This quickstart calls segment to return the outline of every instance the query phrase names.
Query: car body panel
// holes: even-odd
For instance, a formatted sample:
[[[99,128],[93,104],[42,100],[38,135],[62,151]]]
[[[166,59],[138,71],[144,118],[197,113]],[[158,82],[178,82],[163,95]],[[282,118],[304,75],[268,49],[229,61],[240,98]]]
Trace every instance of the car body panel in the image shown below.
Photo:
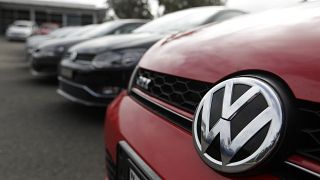
[[[134,33],[132,34],[116,35],[112,35],[100,38],[87,41],[84,42],[76,45],[70,48],[70,51],[75,51],[78,53],[83,53],[98,54],[108,50],[125,49],[132,48],[149,47],[159,40],[165,36],[166,35],[156,34]]]
[[[174,38],[164,40],[158,43],[146,53],[143,59],[140,63],[140,67],[155,71],[201,81],[212,82],[217,82],[222,79],[231,74],[243,71],[266,71],[274,74],[282,78],[290,87],[297,98],[316,102],[320,102],[319,90],[320,86],[320,76],[318,75],[320,67],[319,61],[320,57],[319,50],[320,44],[319,27],[314,25],[320,23],[320,7],[315,7],[309,4],[298,8],[291,8],[286,10],[262,13],[255,16],[240,17],[236,19],[221,23],[214,26],[209,26],[196,30],[185,35],[181,35]],[[299,12],[305,8],[309,10],[302,14]],[[272,12],[275,16],[269,16]]]
[[[298,155],[293,155],[295,156],[291,156],[288,160],[289,162],[299,166],[299,168],[306,168],[303,170],[310,170],[308,171],[316,173],[320,174],[320,163],[313,160],[307,159],[303,157]]]

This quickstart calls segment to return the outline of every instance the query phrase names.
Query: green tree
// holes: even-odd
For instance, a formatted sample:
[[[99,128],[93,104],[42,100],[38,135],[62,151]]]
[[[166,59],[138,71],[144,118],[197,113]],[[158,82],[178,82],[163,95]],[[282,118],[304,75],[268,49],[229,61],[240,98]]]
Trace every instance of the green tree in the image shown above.
[[[152,16],[150,12],[148,0],[107,0],[107,5],[108,3],[109,7],[113,9],[116,15],[120,18],[137,18],[148,19],[152,18]]]
[[[224,0],[159,0],[159,4],[164,6],[165,8],[165,14],[168,13],[176,11],[193,7],[205,6],[216,5],[223,5]]]

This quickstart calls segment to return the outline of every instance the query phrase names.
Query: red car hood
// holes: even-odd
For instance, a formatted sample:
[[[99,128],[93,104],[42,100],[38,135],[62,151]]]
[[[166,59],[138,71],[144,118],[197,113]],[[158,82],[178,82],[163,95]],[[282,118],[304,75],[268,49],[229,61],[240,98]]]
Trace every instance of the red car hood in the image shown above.
[[[140,67],[155,71],[191,79],[215,83],[228,75],[247,70],[255,70],[266,71],[277,75],[287,82],[297,98],[318,102],[320,102],[319,90],[320,84],[320,3],[316,2],[286,9],[269,11],[260,14],[244,16],[222,23],[205,27],[181,34],[175,36],[161,41],[148,51],[140,63]]]

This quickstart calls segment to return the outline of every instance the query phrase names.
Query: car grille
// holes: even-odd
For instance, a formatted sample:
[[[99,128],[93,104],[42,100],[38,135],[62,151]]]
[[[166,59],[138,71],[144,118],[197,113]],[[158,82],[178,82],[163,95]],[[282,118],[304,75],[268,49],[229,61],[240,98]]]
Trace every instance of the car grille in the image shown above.
[[[176,107],[194,114],[197,106],[202,98],[213,86],[213,84],[197,81],[187,79],[178,77],[155,72],[144,69],[139,69],[134,76],[133,87],[138,89],[144,93],[155,98],[159,99]],[[298,128],[299,134],[296,139],[297,144],[295,153],[320,163],[320,104],[302,101],[298,101],[299,116],[298,123],[299,123]],[[133,91],[130,95],[139,102],[152,110],[156,113],[181,127],[191,133],[191,125],[190,119],[187,118],[181,119],[181,116],[177,116],[177,114],[170,111],[163,107],[158,105],[140,94]],[[147,78],[151,80],[147,90],[136,84],[136,79],[140,76]]]
[[[145,89],[135,84],[135,88],[136,87],[150,95],[154,97],[162,100],[179,108],[187,111],[190,113],[194,113],[198,104],[209,89],[213,86],[212,84],[199,81],[191,80],[187,79],[155,72],[143,69],[139,69],[135,76],[135,80],[140,76],[147,78],[151,80],[148,89]],[[133,81],[136,82],[136,80]]]
[[[299,109],[300,107],[301,114],[301,118],[300,122],[299,127],[303,127],[300,130],[300,135],[299,141],[300,139],[299,145],[297,149],[297,153],[303,156],[305,156],[316,161],[320,162],[320,105],[314,103],[304,102],[300,102]]]
[[[81,53],[77,54],[77,55],[75,59],[75,61],[92,61],[94,59],[95,55],[96,54],[90,54]]]

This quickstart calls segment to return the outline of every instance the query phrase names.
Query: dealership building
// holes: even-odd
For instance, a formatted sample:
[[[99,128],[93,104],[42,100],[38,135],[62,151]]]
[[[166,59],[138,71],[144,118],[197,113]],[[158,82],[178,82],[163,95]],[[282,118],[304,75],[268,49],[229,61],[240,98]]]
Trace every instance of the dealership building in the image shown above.
[[[85,4],[61,2],[49,1],[27,0],[0,0],[0,32],[3,33],[9,24],[16,20],[30,20],[35,22],[39,25],[46,22],[51,22],[59,24],[61,26],[73,26],[90,24],[95,23],[99,23],[103,21],[105,17],[106,9],[105,7],[98,7],[94,5],[90,5]]]

